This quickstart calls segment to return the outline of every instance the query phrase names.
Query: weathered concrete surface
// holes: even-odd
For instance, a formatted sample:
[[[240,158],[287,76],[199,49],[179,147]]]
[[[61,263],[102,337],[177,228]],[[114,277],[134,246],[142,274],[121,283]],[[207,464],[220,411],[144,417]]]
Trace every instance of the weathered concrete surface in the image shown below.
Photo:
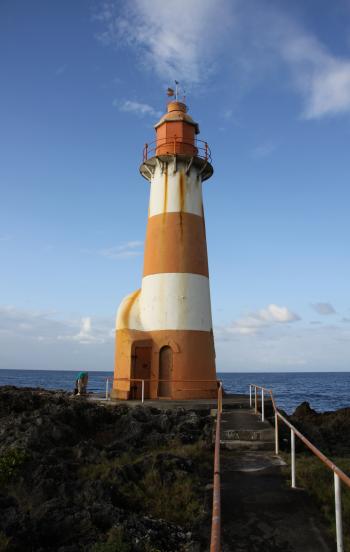
[[[272,454],[260,451],[252,458],[252,452],[242,453],[224,451],[222,458],[222,512],[223,552],[328,552],[335,551],[335,545],[329,541],[321,515],[304,490],[293,490],[288,488],[275,459]]]
[[[289,488],[281,471],[282,460],[273,453],[273,429],[267,422],[263,423],[249,410],[236,410],[223,413],[222,428],[226,446],[234,450],[222,450],[221,468],[222,472],[222,552],[333,552],[336,546],[330,542],[325,530],[326,525],[315,505],[304,490]],[[227,432],[229,425],[231,430],[230,441]],[[265,442],[262,437],[269,437]]]
[[[257,449],[274,450],[274,431],[270,424],[266,421],[262,422],[259,417],[255,415],[252,411],[245,409],[236,409],[232,410],[225,410],[222,415],[221,438],[222,445],[226,448],[243,450],[244,449],[259,450]]]
[[[159,400],[145,400],[144,405],[150,407],[154,407],[161,410],[183,408],[187,410],[215,410],[217,407],[217,398],[213,399],[178,400],[157,399]],[[249,396],[241,394],[234,395],[230,395],[224,398],[225,410],[248,408],[249,406]],[[130,407],[140,406],[141,402],[140,400],[118,400],[114,399],[106,401],[105,398],[94,395],[90,395],[86,398],[93,401],[104,402],[105,404],[116,405],[126,405]]]

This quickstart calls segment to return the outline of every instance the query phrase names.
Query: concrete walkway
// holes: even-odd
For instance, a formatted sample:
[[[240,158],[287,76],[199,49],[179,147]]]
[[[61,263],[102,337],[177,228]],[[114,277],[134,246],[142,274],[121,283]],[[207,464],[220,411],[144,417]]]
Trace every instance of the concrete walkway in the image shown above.
[[[290,488],[281,472],[282,459],[274,454],[274,430],[268,422],[263,422],[249,409],[249,405],[246,400],[240,409],[227,409],[225,402],[222,420],[222,447],[221,458],[222,480],[222,552],[332,552],[337,549],[326,534],[324,520],[313,502],[303,490]]]

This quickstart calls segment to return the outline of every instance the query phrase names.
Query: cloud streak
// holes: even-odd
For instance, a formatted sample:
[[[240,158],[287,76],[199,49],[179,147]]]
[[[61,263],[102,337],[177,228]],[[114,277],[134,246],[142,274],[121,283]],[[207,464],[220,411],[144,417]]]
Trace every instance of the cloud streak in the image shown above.
[[[224,329],[224,334],[255,335],[262,330],[277,324],[285,324],[297,321],[301,319],[299,315],[293,312],[286,307],[273,304],[270,304],[265,308],[258,311],[250,313],[246,316],[237,320],[231,325]]]
[[[112,1],[104,2],[96,18],[104,26],[98,37],[104,44],[115,45],[126,44],[136,52],[144,67],[149,68],[162,79],[172,80],[177,79],[189,84],[197,84],[203,81],[212,71],[215,54],[220,50],[233,23],[233,8],[236,4],[236,0],[229,2],[225,0],[178,0],[174,6],[162,0],[153,0],[152,5],[146,0],[131,0],[123,3]]]
[[[153,0],[151,9],[148,0],[132,0],[122,2],[110,0],[103,3],[96,18],[103,27],[98,37],[104,44],[131,48],[144,68],[156,74],[162,82],[177,79],[190,86],[202,84],[211,76],[225,72],[225,85],[236,89],[238,81],[247,83],[247,79],[265,78],[272,71],[285,70],[291,80],[292,87],[303,99],[302,117],[307,120],[316,119],[350,112],[350,58],[337,56],[310,31],[305,28],[288,13],[264,0],[245,2],[238,0],[178,0],[175,13],[173,5],[161,0]],[[186,13],[179,24],[178,14]],[[145,105],[145,114],[150,106]]]
[[[143,103],[137,101],[127,100],[120,102],[117,99],[113,101],[113,105],[119,109],[122,112],[132,113],[141,117],[145,116],[160,117],[162,114],[162,112],[156,110],[151,106],[149,104]]]
[[[336,311],[333,306],[329,303],[325,303],[319,302],[321,303],[315,303],[311,304],[311,306],[318,314],[323,315],[329,315],[336,314]]]
[[[130,241],[125,243],[118,246],[107,248],[102,249],[97,252],[104,257],[114,260],[126,259],[142,255],[143,253],[143,241]]]
[[[60,319],[55,312],[36,311],[19,309],[11,306],[2,306],[0,309],[0,337],[14,338],[20,341],[23,339],[36,342],[55,343],[62,341],[70,341],[82,344],[101,344],[105,343],[111,339],[113,323],[104,319],[94,318],[90,316],[76,319]]]

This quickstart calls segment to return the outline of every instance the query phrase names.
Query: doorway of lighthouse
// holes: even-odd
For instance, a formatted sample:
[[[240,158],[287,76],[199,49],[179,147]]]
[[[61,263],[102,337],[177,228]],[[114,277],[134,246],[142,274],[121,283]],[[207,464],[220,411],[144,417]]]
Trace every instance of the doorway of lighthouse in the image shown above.
[[[173,355],[171,347],[165,346],[161,348],[159,355],[159,372],[158,395],[159,398],[171,398],[171,384],[172,372],[173,360],[172,355]]]
[[[151,376],[151,354],[152,348],[143,346],[135,347],[134,362],[133,369],[131,379],[136,380],[149,380]],[[130,398],[136,400],[140,400],[142,397],[142,381],[132,381],[130,387]],[[149,398],[150,392],[150,385],[149,381],[144,381],[144,398]]]

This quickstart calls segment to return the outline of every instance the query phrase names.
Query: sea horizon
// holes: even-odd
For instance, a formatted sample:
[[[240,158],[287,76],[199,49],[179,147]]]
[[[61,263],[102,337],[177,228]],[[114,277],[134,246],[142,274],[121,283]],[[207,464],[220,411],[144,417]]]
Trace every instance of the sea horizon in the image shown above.
[[[340,408],[350,407],[350,372],[341,371],[303,372],[278,372],[217,372],[217,376],[222,380],[225,392],[236,394],[249,394],[249,384],[255,384],[272,389],[278,407],[291,413],[303,402],[307,401],[313,409],[319,412],[336,410]],[[76,374],[81,370],[25,369],[2,369],[0,371],[0,386],[11,385],[18,387],[42,388],[52,390],[73,391]],[[104,393],[106,388],[106,378],[110,380],[109,387],[113,376],[113,371],[90,370],[88,390],[93,393]]]

